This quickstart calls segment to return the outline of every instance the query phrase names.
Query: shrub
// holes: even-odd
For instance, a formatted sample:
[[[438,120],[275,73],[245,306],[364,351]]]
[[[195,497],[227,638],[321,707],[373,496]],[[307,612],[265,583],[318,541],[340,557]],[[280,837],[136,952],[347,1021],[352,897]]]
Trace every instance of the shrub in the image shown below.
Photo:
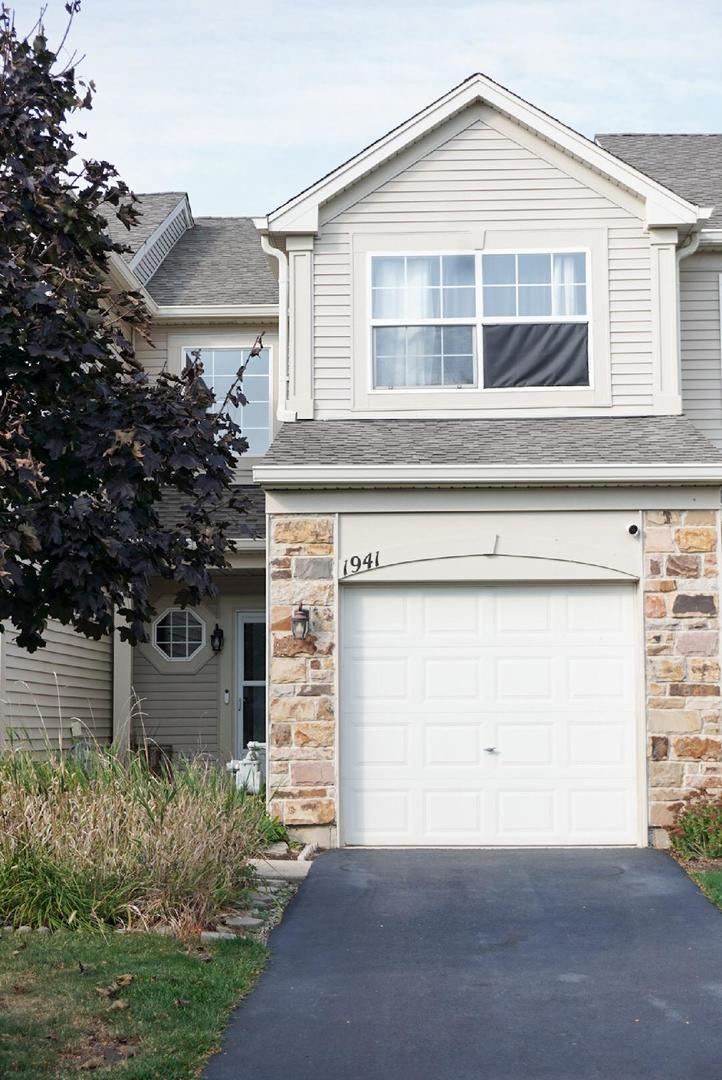
[[[123,763],[115,752],[96,749],[75,760],[57,753],[40,762],[22,750],[12,750],[0,759],[0,922],[31,925],[91,927],[101,925],[148,926],[161,921],[187,930],[205,925],[249,882],[248,859],[258,852],[275,826],[266,814],[263,801],[240,792],[220,769],[201,758],[173,763],[173,768],[154,775],[142,753]]]
[[[700,858],[722,858],[722,791],[701,791],[687,797],[678,809],[674,825],[669,832],[671,843],[674,850],[685,859]]]

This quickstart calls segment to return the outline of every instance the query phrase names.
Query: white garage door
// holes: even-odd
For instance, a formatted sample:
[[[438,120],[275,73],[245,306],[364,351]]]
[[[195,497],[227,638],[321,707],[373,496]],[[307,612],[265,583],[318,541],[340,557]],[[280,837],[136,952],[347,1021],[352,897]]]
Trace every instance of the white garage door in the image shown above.
[[[342,832],[344,843],[378,845],[532,845],[629,844],[638,842],[634,616],[633,589],[622,583],[480,587],[348,587],[343,594],[342,707],[340,755]]]

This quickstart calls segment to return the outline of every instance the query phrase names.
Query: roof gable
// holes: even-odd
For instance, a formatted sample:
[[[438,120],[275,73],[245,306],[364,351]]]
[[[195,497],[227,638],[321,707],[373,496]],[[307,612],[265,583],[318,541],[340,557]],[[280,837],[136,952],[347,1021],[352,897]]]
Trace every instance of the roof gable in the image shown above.
[[[618,185],[642,198],[646,207],[646,223],[651,226],[694,226],[699,220],[708,216],[706,212],[606,150],[482,74],[475,74],[445,95],[379,139],[310,187],[269,214],[263,225],[270,231],[276,233],[305,233],[317,231],[320,206],[350,187],[435,128],[475,103],[485,104],[520,124]]]

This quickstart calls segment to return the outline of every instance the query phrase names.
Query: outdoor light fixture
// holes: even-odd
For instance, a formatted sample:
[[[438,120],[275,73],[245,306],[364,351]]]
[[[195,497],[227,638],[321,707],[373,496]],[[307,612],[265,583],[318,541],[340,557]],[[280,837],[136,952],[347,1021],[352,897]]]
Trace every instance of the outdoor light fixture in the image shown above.
[[[306,638],[309,628],[309,610],[303,607],[302,601],[293,613],[291,617],[291,626],[293,638],[302,639]]]
[[[218,654],[222,650],[224,642],[224,632],[217,622],[211,635],[210,642],[213,652]]]

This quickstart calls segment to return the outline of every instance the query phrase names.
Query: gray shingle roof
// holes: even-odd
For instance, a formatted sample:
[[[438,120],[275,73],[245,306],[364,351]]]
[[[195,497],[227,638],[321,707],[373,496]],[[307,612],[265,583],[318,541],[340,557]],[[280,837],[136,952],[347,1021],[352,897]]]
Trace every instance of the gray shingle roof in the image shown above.
[[[241,502],[243,508],[230,510],[223,514],[224,519],[229,521],[228,536],[238,539],[245,538],[261,540],[265,538],[265,495],[258,485],[238,485],[233,488],[235,498]],[[166,527],[171,527],[183,522],[184,516],[181,507],[188,502],[187,497],[174,490],[165,488],[159,514],[162,524]]]
[[[123,254],[124,261],[129,262],[142,245],[186,196],[184,192],[160,192],[158,193],[143,193],[137,196],[139,202],[137,206],[141,216],[138,224],[128,229],[116,218],[113,207],[106,206],[103,211],[107,219],[107,231],[113,241],[131,247],[130,251]]]
[[[304,421],[284,424],[264,460],[264,465],[413,464],[543,464],[590,463],[629,464],[722,463],[722,451],[712,444],[685,416],[647,417],[500,419],[391,419]]]
[[[278,302],[278,287],[268,259],[261,247],[258,232],[250,218],[228,218],[202,217],[195,219],[195,225],[180,238],[156,272],[147,283],[146,288],[156,302],[163,305],[214,304],[274,304]]]
[[[605,149],[684,198],[700,206],[711,206],[715,208],[708,224],[717,225],[722,224],[722,134],[600,134],[595,137],[597,143]]]

